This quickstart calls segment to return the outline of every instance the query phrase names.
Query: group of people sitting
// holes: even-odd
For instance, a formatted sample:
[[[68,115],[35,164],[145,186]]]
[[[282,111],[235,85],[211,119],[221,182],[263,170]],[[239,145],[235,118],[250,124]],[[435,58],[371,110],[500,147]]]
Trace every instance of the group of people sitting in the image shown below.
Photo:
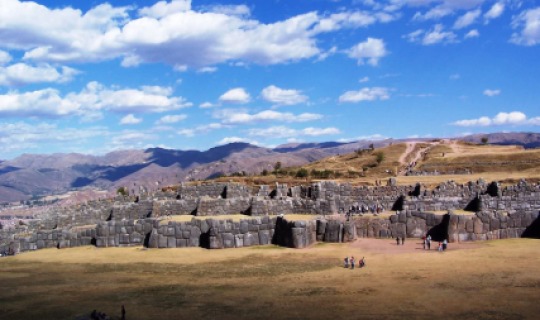
[[[348,268],[353,269],[355,268],[356,260],[353,255],[349,258],[348,256],[344,258],[344,268]],[[361,268],[365,267],[366,263],[365,262],[365,257],[361,257],[363,258],[358,261],[358,267]]]

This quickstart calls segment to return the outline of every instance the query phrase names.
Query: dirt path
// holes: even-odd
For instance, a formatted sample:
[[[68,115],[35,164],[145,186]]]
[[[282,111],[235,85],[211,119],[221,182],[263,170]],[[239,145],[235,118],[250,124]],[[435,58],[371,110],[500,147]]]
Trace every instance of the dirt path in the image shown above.
[[[398,176],[402,176],[405,175],[408,169],[413,169],[416,165],[422,158],[424,154],[428,152],[430,149],[439,144],[439,142],[435,142],[427,143],[429,145],[427,147],[421,148],[414,153],[413,157],[408,161],[406,161],[408,157],[412,154],[418,142],[408,142],[407,147],[404,153],[400,156],[399,160],[401,168],[398,173]],[[457,149],[457,145],[453,146]]]
[[[407,162],[406,164],[406,159],[413,151],[415,147],[417,142],[406,142],[407,146],[405,152],[400,156],[399,160],[400,166],[407,166],[408,164]]]

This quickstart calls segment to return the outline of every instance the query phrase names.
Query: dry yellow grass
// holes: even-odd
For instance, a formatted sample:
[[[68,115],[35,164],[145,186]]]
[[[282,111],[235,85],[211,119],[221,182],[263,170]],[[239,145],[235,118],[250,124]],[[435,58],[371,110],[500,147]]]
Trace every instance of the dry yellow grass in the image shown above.
[[[162,218],[159,224],[166,224],[170,221],[183,222],[187,222],[192,221],[192,219],[204,220],[208,219],[225,220],[231,220],[235,222],[248,219],[259,218],[258,216],[251,216],[239,214],[235,214],[231,215],[226,215],[204,216],[182,215],[173,215],[168,218]],[[318,215],[306,214],[289,214],[285,216],[288,221],[309,220],[317,219]]]
[[[536,319],[540,311],[540,277],[538,240],[522,239],[506,240],[450,246],[449,252],[422,251],[419,241],[410,238],[403,247],[396,247],[393,240],[362,239],[352,244],[322,244],[303,250],[286,249],[269,246],[227,250],[175,249],[143,250],[139,248],[117,248],[99,249],[87,247],[62,250],[48,249],[0,260],[0,319],[71,319],[97,308],[111,315],[120,315],[120,305],[125,305],[128,319],[335,319]],[[344,269],[341,265],[344,256],[366,257],[367,267],[359,270]]]
[[[314,169],[319,171],[328,170],[339,172],[342,177],[330,179],[339,182],[346,182],[356,185],[375,185],[377,181],[386,181],[413,160],[417,163],[415,170],[432,172],[436,170],[442,172],[461,171],[465,169],[471,170],[472,174],[446,174],[434,176],[397,176],[398,185],[413,185],[419,182],[430,188],[449,180],[453,180],[459,183],[464,183],[482,178],[488,181],[501,181],[503,185],[514,184],[522,178],[535,182],[540,182],[540,149],[525,150],[519,146],[505,146],[481,145],[448,140],[416,143],[408,154],[407,144],[399,143],[386,147],[376,149],[372,152],[365,152],[360,155],[353,153],[330,157],[302,166],[309,171]],[[292,185],[307,184],[320,180],[313,177],[302,178],[268,175],[270,176],[240,177],[222,178],[223,181],[235,181],[251,185],[264,184],[271,185],[277,182]],[[384,159],[379,165],[374,167],[377,152],[384,152]],[[289,171],[297,171],[300,167],[285,168]],[[426,152],[425,156],[415,159],[422,151]],[[363,176],[359,177],[360,172]]]

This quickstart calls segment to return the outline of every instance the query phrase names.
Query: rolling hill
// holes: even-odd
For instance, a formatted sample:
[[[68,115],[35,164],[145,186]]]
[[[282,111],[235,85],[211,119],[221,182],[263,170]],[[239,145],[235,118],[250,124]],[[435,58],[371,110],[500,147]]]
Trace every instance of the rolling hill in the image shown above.
[[[276,163],[280,162],[283,168],[291,167],[290,171],[302,168],[316,173],[319,178],[364,179],[379,179],[397,175],[404,176],[409,162],[415,162],[414,171],[439,172],[466,168],[477,173],[490,171],[489,165],[465,166],[461,164],[480,163],[500,163],[497,168],[535,171],[536,164],[525,163],[528,158],[536,159],[537,152],[522,149],[540,145],[540,133],[499,133],[494,134],[467,136],[459,139],[477,143],[484,137],[488,138],[491,152],[483,155],[478,146],[467,148],[465,144],[460,144],[460,153],[452,152],[457,144],[433,143],[434,139],[414,139],[414,146],[411,139],[396,140],[390,139],[375,141],[364,140],[348,143],[335,142],[288,144],[271,149],[243,143],[234,143],[215,147],[205,151],[191,150],[173,150],[157,148],[142,150],[128,150],[116,151],[100,156],[78,154],[22,155],[16,159],[0,161],[0,202],[18,201],[46,195],[62,194],[68,191],[92,188],[111,191],[123,185],[132,191],[143,187],[150,190],[187,181],[208,179],[239,172],[258,174],[264,170],[272,171]],[[275,181],[276,177],[259,177],[263,183]],[[372,143],[376,149],[373,153],[368,150],[361,153],[354,152],[368,148]],[[513,147],[494,148],[494,145],[519,145],[520,149]],[[427,149],[431,150],[425,158],[418,156]],[[500,154],[495,162],[487,159],[487,155],[493,159],[495,154]],[[327,175],[328,171],[338,172],[333,176]],[[521,165],[512,167],[513,162]],[[435,156],[444,153],[445,157]]]

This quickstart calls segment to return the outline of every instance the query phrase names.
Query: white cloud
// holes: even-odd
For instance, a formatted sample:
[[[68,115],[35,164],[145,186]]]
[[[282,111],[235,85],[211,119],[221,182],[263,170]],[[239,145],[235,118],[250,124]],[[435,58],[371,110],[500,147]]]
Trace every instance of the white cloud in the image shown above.
[[[85,12],[71,7],[53,9],[30,1],[4,0],[0,12],[2,24],[2,44],[4,48],[24,51],[24,59],[46,62],[84,62],[120,59],[122,66],[133,67],[143,63],[167,63],[179,71],[187,67],[197,69],[222,63],[253,63],[265,65],[285,63],[317,57],[326,50],[319,47],[317,37],[323,33],[332,32],[346,28],[361,28],[377,23],[386,23],[399,18],[399,14],[382,11],[344,11],[332,14],[319,14],[315,12],[308,12],[270,23],[264,23],[250,17],[250,8],[244,5],[221,5],[192,7],[189,0],[160,1],[151,6],[137,9],[131,6],[118,7],[108,4],[100,4]]]
[[[256,136],[276,138],[288,138],[302,136],[313,136],[334,135],[342,133],[340,130],[334,127],[320,128],[309,127],[302,129],[295,129],[284,126],[275,126],[273,127],[265,128],[261,129],[261,128],[252,129],[248,130],[248,135],[252,136]]]
[[[160,1],[156,3],[150,7],[144,7],[139,10],[139,14],[142,16],[154,18],[162,18],[175,13],[190,11],[191,7],[191,0],[171,0],[170,2],[164,1]]]
[[[72,152],[91,139],[109,136],[109,132],[104,128],[100,127],[80,128],[69,128],[64,127],[60,128],[55,125],[44,123],[13,122],[11,123],[0,123],[0,145],[2,145],[3,156],[15,151],[24,150],[37,149],[46,144],[49,150],[59,147],[62,152]]]
[[[196,134],[205,133],[215,130],[226,128],[230,128],[230,126],[228,125],[223,124],[219,123],[209,123],[211,124],[202,125],[189,129],[190,128],[185,128],[177,131],[177,134],[188,137],[192,137],[196,135]]]
[[[513,19],[512,26],[515,29],[520,29],[519,31],[513,34],[510,41],[516,44],[530,46],[535,45],[540,43],[540,7],[537,8],[526,10]]]
[[[395,0],[394,3],[399,3],[401,6],[406,5],[413,7],[423,7],[431,5],[433,3],[437,3],[437,5],[431,8],[425,13],[418,12],[414,15],[413,20],[438,20],[449,15],[453,15],[456,11],[461,10],[469,10],[477,7],[482,4],[486,0]]]
[[[183,114],[180,114],[176,115],[167,115],[160,118],[161,119],[157,121],[157,124],[171,124],[179,122],[186,119],[187,117],[187,115]]]
[[[439,43],[451,43],[456,42],[456,34],[450,31],[444,31],[444,28],[442,24],[437,24],[430,30],[426,31],[422,29],[417,30],[408,34],[404,36],[408,41],[420,43],[424,45],[431,45]]]
[[[236,88],[229,90],[219,97],[219,101],[226,103],[233,103],[244,104],[250,102],[251,98],[244,88]]]
[[[79,74],[79,71],[65,66],[60,68],[59,70],[47,64],[39,65],[35,67],[24,63],[19,63],[0,68],[0,86],[15,86],[36,83],[51,82],[62,83],[71,81],[75,75]]]
[[[498,113],[495,117],[491,118],[485,116],[475,119],[460,120],[453,123],[453,125],[465,127],[482,126],[512,125],[540,125],[540,117],[529,118],[522,112],[516,111],[507,113],[503,112]]]
[[[342,142],[346,143],[364,140],[375,141],[387,139],[389,138],[385,136],[380,134],[373,134],[371,135],[360,136],[358,137],[352,138],[346,139],[348,138],[339,139],[338,142]]]
[[[217,112],[214,116],[221,119],[224,124],[247,124],[268,121],[293,122],[304,122],[322,119],[321,114],[306,113],[298,114],[278,112],[273,110],[267,110],[252,114],[236,110],[222,110],[221,112]]]
[[[136,117],[132,114],[128,114],[121,119],[120,122],[121,125],[127,125],[138,124],[142,122],[143,120],[142,118],[138,118]]]
[[[369,77],[366,76],[362,78],[358,81],[361,83],[365,83],[369,81],[370,80]]]
[[[213,73],[217,71],[218,69],[215,67],[205,67],[198,69],[197,72],[200,73]]]
[[[339,97],[339,102],[360,102],[365,101],[386,100],[390,98],[390,97],[388,88],[380,87],[373,87],[371,88],[368,87],[360,89],[359,91],[348,91]]]
[[[111,137],[111,143],[110,148],[118,150],[121,149],[138,149],[142,148],[147,145],[147,141],[151,140],[155,140],[158,138],[156,135],[144,132],[128,130],[123,131],[115,134]]]
[[[477,29],[472,29],[474,30],[470,30],[464,37],[466,39],[479,37],[480,35]]]
[[[261,94],[264,100],[271,102],[277,105],[294,105],[306,102],[308,99],[308,97],[304,95],[303,96],[301,91],[292,89],[283,89],[273,85],[270,85],[262,90]]]
[[[254,140],[250,140],[250,139],[233,136],[234,137],[226,137],[216,143],[219,145],[223,145],[231,143],[240,143],[238,142],[244,143],[248,143],[254,145],[260,145],[260,143]]]
[[[502,92],[498,89],[487,89],[483,91],[483,94],[490,97],[496,96],[500,94]]]
[[[327,32],[334,31],[345,28],[351,28],[366,27],[378,22],[385,23],[390,22],[398,18],[397,16],[386,12],[351,11],[343,11],[345,12],[336,13],[320,19],[314,28],[314,32]]]
[[[12,59],[11,55],[7,52],[2,50],[0,50],[0,66],[1,66],[10,62]]]
[[[374,38],[368,37],[366,41],[361,42],[349,49],[347,53],[349,57],[357,60],[360,65],[365,63],[365,59],[370,65],[377,66],[379,59],[387,55],[387,52],[385,48],[385,44],[383,40]]]
[[[505,4],[502,2],[497,2],[491,7],[489,11],[484,14],[484,20],[487,22],[492,19],[495,19],[499,17],[503,14],[505,8]]]
[[[212,108],[218,106],[210,102],[203,102],[205,103],[201,103],[199,106],[199,107],[204,109],[205,108]]]
[[[211,6],[209,11],[222,14],[236,16],[246,16],[246,17],[251,15],[251,11],[249,7],[245,5],[213,5],[215,6]]]
[[[454,24],[454,29],[461,29],[466,27],[474,23],[478,17],[480,17],[481,13],[482,13],[480,9],[475,9],[477,10],[470,11],[459,17]]]
[[[102,111],[110,111],[132,113],[164,112],[192,106],[184,98],[172,96],[172,89],[167,87],[151,86],[143,86],[138,89],[126,88],[128,89],[108,88],[97,82],[91,82],[80,92],[72,92],[62,96],[58,90],[51,88],[22,93],[11,91],[0,96],[0,115],[9,116],[50,116],[54,117],[76,115],[91,119],[99,118]]]

